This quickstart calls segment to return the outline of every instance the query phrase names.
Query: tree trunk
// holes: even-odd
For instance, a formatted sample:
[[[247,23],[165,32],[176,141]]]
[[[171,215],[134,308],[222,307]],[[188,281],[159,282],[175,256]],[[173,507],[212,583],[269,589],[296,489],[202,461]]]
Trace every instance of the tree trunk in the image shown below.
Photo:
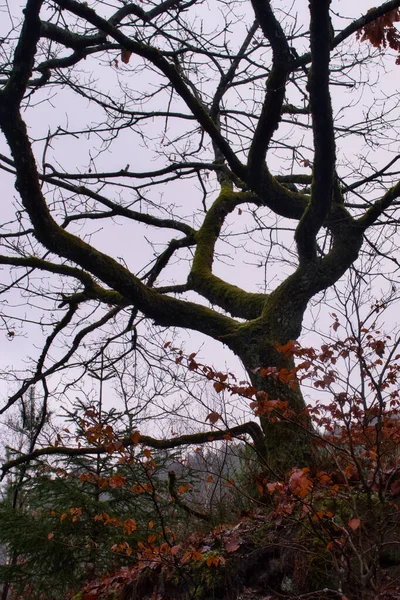
[[[315,462],[315,455],[313,445],[312,426],[300,388],[294,389],[272,376],[263,377],[260,373],[260,368],[274,367],[279,370],[285,368],[290,371],[294,366],[294,360],[278,353],[271,344],[269,355],[262,361],[257,361],[257,355],[249,356],[249,352],[245,351],[240,356],[252,383],[258,391],[265,391],[268,395],[268,400],[279,400],[287,402],[289,416],[280,418],[279,413],[273,412],[260,416],[260,421],[265,437],[265,454],[263,458],[267,467],[275,475],[282,477],[292,468],[309,466]],[[266,346],[261,341],[260,346]]]
[[[295,388],[273,376],[262,376],[261,370],[272,366],[278,370],[284,369],[291,370],[295,367],[294,359],[277,350],[276,343],[282,345],[299,337],[304,309],[298,298],[279,302],[273,293],[268,300],[262,317],[251,322],[244,324],[229,342],[229,346],[241,360],[253,385],[259,391],[265,391],[268,395],[268,400],[279,400],[287,402],[289,416],[281,418],[278,413],[260,415],[261,426],[265,435],[265,454],[263,458],[268,469],[274,475],[282,477],[294,467],[305,467],[315,463],[316,458],[313,444],[312,425],[300,387]]]

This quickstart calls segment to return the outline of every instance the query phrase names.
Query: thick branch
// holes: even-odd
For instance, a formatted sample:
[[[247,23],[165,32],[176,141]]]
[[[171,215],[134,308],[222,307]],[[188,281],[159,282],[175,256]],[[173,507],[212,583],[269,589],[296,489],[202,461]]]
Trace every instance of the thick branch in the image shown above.
[[[257,318],[260,314],[267,298],[264,294],[256,294],[247,292],[237,286],[228,283],[212,274],[212,267],[215,251],[215,245],[217,241],[226,216],[234,210],[236,206],[252,199],[252,194],[240,192],[234,192],[227,186],[222,189],[218,197],[208,211],[203,223],[196,235],[196,250],[188,282],[193,289],[208,299],[212,304],[216,304],[234,316],[247,319]]]
[[[332,199],[335,164],[335,146],[332,109],[329,86],[330,36],[330,21],[329,12],[330,0],[310,0],[311,23],[310,30],[312,65],[310,72],[309,88],[315,152],[313,174],[313,179],[311,187],[311,200],[297,228],[295,235],[300,261],[315,261],[317,256],[316,247],[316,237],[330,210]]]
[[[264,165],[267,151],[274,132],[278,128],[281,117],[285,96],[287,79],[292,59],[289,46],[283,30],[276,18],[268,0],[252,0],[253,8],[262,30],[272,47],[273,55],[272,68],[266,84],[266,95],[248,156],[248,163],[249,181],[251,185],[260,180]]]
[[[295,272],[286,279],[275,291],[270,294],[270,300],[265,309],[276,312],[276,323],[279,328],[279,323],[289,319],[290,324],[293,328],[291,339],[296,339],[300,333],[301,324],[308,301],[319,292],[324,290],[336,283],[357,258],[363,242],[363,231],[342,206],[335,206],[333,212],[328,221],[327,226],[335,231],[332,246],[328,254],[315,262],[306,261],[302,262]],[[297,320],[297,331],[294,326]]]
[[[77,34],[67,29],[64,29],[50,22],[41,22],[40,35],[42,37],[59,43],[68,48],[70,48],[76,51],[81,51],[93,46],[104,44],[107,40],[107,37],[102,33],[98,33],[94,35],[84,35]]]
[[[25,17],[18,43],[15,50],[12,71],[8,82],[4,89],[1,93],[10,104],[19,105],[24,95],[30,77],[31,77],[37,45],[40,37],[40,23],[39,14],[44,0],[28,0],[24,12]]]
[[[209,442],[239,437],[246,434],[250,435],[253,441],[256,450],[263,456],[264,442],[263,432],[257,423],[251,421],[244,424],[223,430],[212,430],[205,432],[184,435],[170,439],[158,439],[144,435],[127,437],[121,440],[122,446],[125,448],[136,446],[138,443],[154,449],[170,449],[189,445],[211,443]],[[84,448],[58,447],[51,446],[35,450],[28,454],[22,455],[3,464],[2,469],[2,478],[13,468],[44,456],[65,456],[67,457],[105,454],[110,452],[110,445],[100,445],[100,446]]]
[[[269,171],[266,165],[262,171],[260,181],[252,182],[252,188],[259,198],[254,202],[259,206],[266,206],[277,215],[285,217],[289,219],[300,220],[309,203],[309,197],[308,195],[293,191],[281,183],[281,177],[275,178]]]
[[[161,295],[153,289],[147,287],[127,269],[117,261],[64,230],[54,221],[47,206],[40,187],[35,161],[27,135],[26,126],[18,112],[8,103],[0,103],[0,124],[11,150],[16,170],[16,186],[33,225],[37,239],[49,250],[74,262],[97,277],[112,289],[118,292],[146,316],[152,318],[158,323],[164,325],[188,327],[220,339],[229,334],[237,326],[234,321],[203,306]]]

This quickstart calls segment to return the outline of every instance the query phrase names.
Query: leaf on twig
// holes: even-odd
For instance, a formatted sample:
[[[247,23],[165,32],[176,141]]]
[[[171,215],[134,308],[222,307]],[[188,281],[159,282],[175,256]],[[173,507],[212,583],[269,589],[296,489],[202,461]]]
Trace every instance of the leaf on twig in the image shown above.
[[[217,412],[214,411],[207,415],[206,420],[207,421],[211,421],[209,422],[213,425],[220,419],[222,419],[222,415]]]

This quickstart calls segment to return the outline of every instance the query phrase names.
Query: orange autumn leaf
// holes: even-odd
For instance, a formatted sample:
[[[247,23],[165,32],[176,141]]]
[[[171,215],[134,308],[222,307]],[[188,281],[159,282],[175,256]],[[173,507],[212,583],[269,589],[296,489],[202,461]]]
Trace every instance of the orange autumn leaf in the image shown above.
[[[183,556],[181,562],[182,564],[186,564],[187,563],[192,559],[192,554],[194,554],[190,551],[187,551]]]
[[[218,567],[219,565],[223,565],[225,562],[226,561],[222,558],[224,557],[220,557],[213,555],[209,555],[206,561],[207,566],[209,567],[213,566]]]
[[[137,529],[137,524],[135,520],[130,518],[125,520],[123,526],[123,530],[125,534],[129,535],[134,531]]]
[[[294,355],[296,350],[299,348],[299,343],[295,340],[290,340],[286,343],[287,344],[281,345],[277,342],[275,342],[275,346],[277,351],[280,353],[284,354],[286,357],[290,357]]]
[[[109,486],[114,489],[119,488],[121,488],[125,486],[127,478],[124,476],[119,474],[115,474],[108,480]]]
[[[312,483],[308,475],[307,469],[302,469],[294,468],[289,479],[289,488],[293,493],[301,498],[305,498],[312,488]]]

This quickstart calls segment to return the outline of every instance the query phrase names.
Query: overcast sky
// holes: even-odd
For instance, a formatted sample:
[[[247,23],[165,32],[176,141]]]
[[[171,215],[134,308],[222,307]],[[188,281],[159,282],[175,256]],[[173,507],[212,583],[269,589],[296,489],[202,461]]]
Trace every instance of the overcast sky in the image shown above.
[[[154,167],[154,151],[144,143],[132,143],[130,132],[126,130],[111,150],[98,154],[99,143],[80,137],[58,138],[48,150],[46,160],[57,169],[72,172],[84,170],[92,163],[98,171],[110,171],[124,169],[128,163],[134,169]],[[41,161],[45,135],[59,126],[78,129],[83,125],[101,118],[102,113],[68,91],[55,89],[46,97],[39,93],[33,96],[30,109],[25,113],[32,137],[40,139],[34,146],[37,158]],[[23,369],[28,356],[37,357],[47,332],[29,324],[42,309],[42,301],[38,298],[27,311],[16,294],[11,294],[3,309],[5,314],[16,313],[25,319],[24,324],[15,323],[15,336],[10,340],[3,332],[0,342],[1,369]],[[130,222],[129,227],[117,220],[111,225],[89,223],[82,232],[76,225],[75,233],[92,233],[92,242],[126,264],[133,272],[137,272],[139,261],[143,266],[153,258],[153,249],[144,241],[142,228]],[[374,106],[374,95],[378,93],[389,98],[398,91],[400,66],[395,67],[393,55],[388,55],[383,59],[386,70],[377,89],[370,87],[378,74],[374,71],[370,72],[369,79],[357,90],[333,86],[331,90],[336,115],[342,125],[356,121],[364,107]],[[234,283],[253,291],[262,289],[263,281],[256,257],[251,265],[248,256],[242,259],[239,242],[237,250],[221,245],[227,259],[216,265],[215,273]],[[365,0],[335,0],[331,6],[333,23],[336,31],[367,11],[372,5]],[[171,184],[153,197],[155,201],[178,202],[180,214],[191,215],[191,201],[195,183],[188,181],[184,183]],[[129,65],[115,69],[96,59],[89,59],[84,67],[88,72],[93,69],[96,77],[103,78],[102,89],[114,90],[120,80],[129,82]],[[5,36],[10,27],[17,25],[19,12],[26,3],[0,0],[0,36]],[[239,370],[237,359],[228,352],[221,352],[221,345],[213,340],[207,340],[204,352],[210,362],[217,362],[218,368],[223,368],[225,361],[231,370]],[[12,200],[18,201],[11,177],[1,171],[2,193],[2,216],[5,221],[13,218]],[[273,5],[293,18],[296,14],[298,26],[308,21],[308,0],[296,0],[292,2],[274,2]],[[338,148],[338,160],[344,176],[347,164],[353,166],[353,161],[359,160],[357,143],[346,141],[345,145]],[[384,165],[399,149],[398,144],[385,149],[370,148],[367,159],[377,168]],[[290,266],[278,264],[270,268],[269,283],[272,287],[290,271]],[[188,351],[195,351],[205,339],[199,334],[179,334],[178,339],[184,340]],[[168,274],[177,282],[184,282],[186,264],[173,264]],[[331,307],[319,311],[318,329],[329,329]],[[201,8],[212,20],[217,13],[215,2],[208,2]],[[158,232],[157,243],[162,247],[170,237],[170,232]],[[278,171],[281,164],[280,156],[269,157],[269,164]],[[318,313],[310,311],[305,322],[305,329],[313,327],[312,315]],[[10,156],[4,140],[0,137],[0,153]],[[3,401],[10,388],[3,384],[0,388]],[[247,215],[243,214],[240,228],[245,229]],[[351,102],[355,104],[342,114],[340,110]],[[349,47],[360,45],[353,36]],[[346,19],[337,18],[335,13],[346,13]],[[291,234],[287,233],[287,246],[291,245]],[[310,172],[299,165],[296,171]],[[135,78],[135,86],[144,84]],[[192,225],[200,225],[197,216]],[[377,281],[377,294],[379,287],[385,283]],[[168,140],[169,131],[166,127],[165,135]],[[392,275],[398,282],[398,274]],[[333,299],[333,292],[327,295]],[[151,130],[147,133],[151,139]]]

